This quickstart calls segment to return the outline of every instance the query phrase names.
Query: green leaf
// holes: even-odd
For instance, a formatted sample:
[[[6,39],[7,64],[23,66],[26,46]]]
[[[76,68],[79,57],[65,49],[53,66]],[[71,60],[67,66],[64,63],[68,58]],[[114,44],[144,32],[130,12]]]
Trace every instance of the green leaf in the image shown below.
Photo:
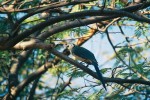
[[[101,68],[101,73],[103,73],[103,74],[111,70],[111,68],[103,68],[102,70]]]
[[[97,92],[93,94],[92,94],[89,96],[88,96],[87,100],[98,100],[103,99],[103,95],[102,97],[101,93],[97,93]]]
[[[76,71],[70,72],[66,75],[69,77],[73,76],[73,78],[83,77],[88,74],[85,73],[85,72],[78,70]]]

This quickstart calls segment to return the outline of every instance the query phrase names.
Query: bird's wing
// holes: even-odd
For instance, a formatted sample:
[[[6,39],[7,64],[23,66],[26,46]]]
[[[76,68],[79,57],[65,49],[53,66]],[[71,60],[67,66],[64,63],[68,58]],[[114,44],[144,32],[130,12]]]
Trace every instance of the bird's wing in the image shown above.
[[[76,46],[72,49],[72,53],[75,55],[84,59],[93,61],[97,62],[93,53],[86,49],[82,47]]]
[[[81,58],[83,58],[78,60],[84,61],[82,59],[88,60],[92,62],[90,63],[93,64],[95,68],[96,72],[98,76],[98,79],[102,82],[103,86],[105,89],[106,90],[107,90],[105,84],[105,82],[101,73],[100,74],[100,70],[99,70],[97,62],[93,53],[86,49],[82,47],[76,46],[72,48],[72,53],[76,56]]]

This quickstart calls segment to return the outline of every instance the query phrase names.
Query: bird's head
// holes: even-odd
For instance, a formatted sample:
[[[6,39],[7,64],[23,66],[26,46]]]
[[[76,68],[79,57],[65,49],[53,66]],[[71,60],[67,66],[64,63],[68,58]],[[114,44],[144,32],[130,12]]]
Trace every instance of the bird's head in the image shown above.
[[[74,44],[67,44],[67,48],[70,50],[76,45]]]

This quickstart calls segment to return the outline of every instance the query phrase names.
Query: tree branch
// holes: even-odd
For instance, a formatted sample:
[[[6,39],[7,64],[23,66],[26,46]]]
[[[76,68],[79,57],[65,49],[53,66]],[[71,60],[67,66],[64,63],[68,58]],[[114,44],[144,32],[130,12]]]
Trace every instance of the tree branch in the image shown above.
[[[63,54],[55,50],[50,51],[55,55],[70,63],[81,69],[87,73],[95,78],[97,78],[98,80],[97,74],[93,72],[93,71],[89,69],[77,62],[72,59],[71,59],[67,56],[66,56]],[[135,84],[136,83],[141,84],[150,85],[150,81],[146,81],[138,79],[128,79],[114,78],[104,78],[105,81],[108,82],[123,83],[130,83]]]
[[[34,82],[30,91],[28,100],[34,100],[34,96],[36,88],[38,84],[40,77],[39,77],[35,80],[34,81]]]
[[[103,10],[103,13],[100,12],[102,11],[89,10],[91,11],[86,11],[74,13],[72,14],[66,15],[62,16],[64,15],[54,18],[52,18],[47,21],[41,23],[34,26],[28,30],[15,37],[9,41],[3,46],[0,47],[1,49],[6,48],[4,49],[14,46],[14,45],[22,40],[33,33],[38,30],[40,30],[44,28],[49,25],[51,25],[57,22],[64,21],[62,20],[67,20],[73,17],[74,18],[78,18],[80,15],[80,17],[83,16],[93,16],[100,15],[98,16],[102,15],[100,16],[104,15],[108,15],[110,16],[100,17],[94,17],[92,21],[90,18],[90,22],[88,18],[87,20],[87,24],[91,24],[96,22],[98,21],[102,21],[111,19],[121,16],[126,16],[134,19],[138,21],[142,21],[145,22],[150,23],[150,19],[142,18],[144,17],[137,16],[131,13],[124,11],[119,10],[111,11]]]
[[[82,3],[87,3],[91,1],[89,0],[81,0],[79,1],[67,2],[61,1],[63,2],[58,2],[50,4],[45,7],[39,8],[41,9],[33,8],[35,9],[31,8],[31,9],[29,7],[28,11],[30,9],[31,11],[26,15],[21,18],[19,18],[21,19],[17,21],[14,26],[16,27],[16,31],[15,29],[12,34],[16,34],[18,31],[18,27],[20,27],[20,25],[23,21],[31,16],[32,16],[43,11],[45,11],[49,9],[52,9],[64,6],[74,5]],[[94,1],[96,0],[91,0]],[[26,8],[25,10],[27,10]]]
[[[131,69],[134,73],[135,73],[140,77],[145,80],[147,81],[150,80],[138,72],[134,69],[132,69],[127,63],[126,65],[126,63],[117,52],[115,49],[115,48],[109,36],[108,30],[106,30],[106,34],[109,42],[113,49],[116,55],[120,60],[123,64],[129,68],[131,68]]]
[[[6,13],[21,12],[30,12],[28,16],[30,15],[30,16],[43,11],[50,9],[61,7],[63,6],[74,5],[82,3],[86,3],[90,2],[90,0],[82,0],[78,1],[66,2],[65,1],[50,3],[50,4],[38,6],[30,8],[21,9],[17,9],[13,8],[15,9],[10,9],[7,7],[0,7],[0,13]],[[91,1],[96,1],[97,0],[93,0]],[[31,11],[35,10],[34,11],[34,12]]]

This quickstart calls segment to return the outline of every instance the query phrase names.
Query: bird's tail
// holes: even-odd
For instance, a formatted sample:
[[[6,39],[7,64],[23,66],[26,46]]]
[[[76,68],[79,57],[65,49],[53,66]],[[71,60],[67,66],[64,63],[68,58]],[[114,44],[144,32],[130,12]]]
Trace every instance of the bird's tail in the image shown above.
[[[107,91],[105,84],[105,82],[101,73],[98,67],[98,66],[97,62],[93,62],[93,64],[95,68],[96,72],[98,76],[98,78],[102,83],[102,84],[106,91]]]

